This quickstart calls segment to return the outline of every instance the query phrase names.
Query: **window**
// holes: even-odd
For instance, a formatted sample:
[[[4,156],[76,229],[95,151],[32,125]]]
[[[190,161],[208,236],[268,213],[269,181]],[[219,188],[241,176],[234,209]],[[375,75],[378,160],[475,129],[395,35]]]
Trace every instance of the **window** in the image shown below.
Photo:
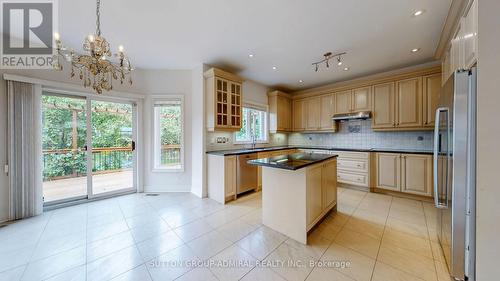
[[[256,143],[266,143],[268,139],[267,124],[267,114],[266,110],[264,110],[248,107],[243,107],[243,113],[242,127],[240,131],[235,133],[235,143],[251,143],[255,140]]]
[[[154,170],[163,171],[182,171],[184,163],[183,124],[183,102],[182,97],[178,98],[154,100]]]

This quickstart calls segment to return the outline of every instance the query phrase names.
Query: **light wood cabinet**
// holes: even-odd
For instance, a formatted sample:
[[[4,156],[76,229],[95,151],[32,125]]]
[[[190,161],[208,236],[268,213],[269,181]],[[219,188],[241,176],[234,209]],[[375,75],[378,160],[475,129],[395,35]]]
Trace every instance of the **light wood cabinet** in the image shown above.
[[[432,155],[409,154],[387,153],[376,153],[375,158],[375,187],[380,189],[424,196],[432,196]]]
[[[210,198],[224,205],[228,201],[236,199],[236,192],[237,156],[229,156],[213,155],[209,154],[207,158],[207,189],[209,198]]]
[[[243,96],[242,87],[243,79],[235,75],[216,68],[212,68],[204,73],[206,88],[206,103],[207,129],[210,131],[224,130],[225,131],[237,131],[241,129],[242,121],[242,104]]]
[[[320,97],[320,102],[321,106],[320,111],[320,130],[324,130],[335,131],[336,129],[336,124],[332,119],[334,111],[334,98],[332,94],[327,94],[329,95],[324,95]]]
[[[282,132],[290,132],[292,129],[292,103],[291,98],[288,94],[278,91],[273,91],[268,94],[269,112],[269,116],[270,118],[269,123],[271,133]]]
[[[400,154],[388,153],[377,153],[376,156],[376,187],[379,188],[394,191],[401,191],[400,181],[400,177],[401,159]]]
[[[323,206],[326,208],[337,202],[337,183],[336,185],[337,179],[337,166],[335,161],[331,161],[324,164],[322,171],[322,178],[323,194],[324,202]]]
[[[409,128],[414,127],[423,127],[422,108],[422,77],[417,77],[398,81],[396,83],[397,113],[397,117],[396,126],[399,127]]]
[[[306,130],[308,130],[315,131],[320,129],[320,115],[321,101],[319,97],[315,97],[313,98],[307,99],[306,123],[307,125]]]
[[[307,225],[309,229],[327,212],[337,203],[337,184],[336,175],[337,163],[336,158],[307,168],[306,177],[306,187]]]
[[[335,99],[335,114],[347,113],[351,112],[352,106],[352,90],[342,92],[334,93]]]
[[[367,111],[371,110],[371,87],[363,87],[351,90],[340,92],[335,93],[335,113],[337,114],[363,111]]]
[[[305,100],[294,100],[293,105],[293,130],[296,131],[304,131],[306,127],[306,111],[307,101]]]
[[[235,196],[236,194],[236,170],[237,160],[236,156],[225,156],[224,159],[225,163],[224,164],[224,173],[225,181],[224,179],[225,189],[225,197]]]
[[[336,124],[332,121],[334,100],[333,94],[302,99],[293,101],[293,131],[299,132],[304,131],[311,131],[318,132],[325,131],[332,132],[336,130]]]
[[[401,190],[402,192],[425,196],[432,196],[432,156],[424,155],[402,154],[401,157],[402,157]]]
[[[395,90],[395,85],[394,81],[389,83],[380,84],[373,86],[373,101],[372,124],[372,129],[379,129],[394,128],[396,125],[396,118],[395,114],[396,110],[396,106],[395,99],[396,101]]]
[[[438,107],[439,103],[439,97],[441,89],[441,74],[436,74],[423,77],[423,82],[424,110],[425,108],[424,117],[424,126],[429,127],[434,127],[435,113]]]
[[[380,84],[374,85],[372,97],[373,102],[372,121],[372,127],[375,131],[379,130],[383,131],[414,130],[427,130],[432,128],[434,121],[433,115],[438,104],[439,94],[441,86],[441,73],[437,73],[416,77]]]
[[[352,111],[356,112],[363,111],[370,111],[371,109],[371,87],[361,87],[363,88],[358,88],[353,90],[352,97]]]
[[[323,196],[322,187],[322,173],[323,165],[318,165],[308,169],[307,174],[306,180],[307,190],[307,223],[308,225],[313,222],[316,218],[320,216],[323,209],[323,201],[322,194]]]
[[[467,69],[473,66],[477,62],[478,40],[478,0],[474,0],[466,12],[462,20],[461,25],[463,26],[462,31],[463,36],[461,37],[463,41],[462,45],[463,47],[464,64],[464,68]]]

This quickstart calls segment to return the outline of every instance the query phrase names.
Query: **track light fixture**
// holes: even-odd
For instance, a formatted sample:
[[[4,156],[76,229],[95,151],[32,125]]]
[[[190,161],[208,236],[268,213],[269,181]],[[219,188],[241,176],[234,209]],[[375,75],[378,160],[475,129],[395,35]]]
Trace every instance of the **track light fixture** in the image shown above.
[[[325,64],[328,69],[330,65],[329,63],[330,59],[337,58],[337,65],[340,66],[343,64],[341,56],[346,54],[346,52],[336,53],[338,54],[333,54],[330,52],[328,52],[323,55],[324,59],[320,61],[312,63],[312,64],[315,68],[315,71],[318,72],[320,64],[325,63]]]

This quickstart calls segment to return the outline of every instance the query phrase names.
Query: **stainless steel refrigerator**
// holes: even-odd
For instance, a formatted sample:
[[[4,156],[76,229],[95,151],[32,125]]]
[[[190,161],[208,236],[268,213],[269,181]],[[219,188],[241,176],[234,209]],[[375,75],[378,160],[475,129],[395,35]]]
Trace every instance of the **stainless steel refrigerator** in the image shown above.
[[[457,280],[474,280],[475,264],[474,254],[475,244],[475,207],[476,127],[476,68],[469,70],[457,71],[447,80],[442,89],[439,100],[439,107],[436,112],[434,139],[434,202],[437,209],[437,234],[451,276]]]

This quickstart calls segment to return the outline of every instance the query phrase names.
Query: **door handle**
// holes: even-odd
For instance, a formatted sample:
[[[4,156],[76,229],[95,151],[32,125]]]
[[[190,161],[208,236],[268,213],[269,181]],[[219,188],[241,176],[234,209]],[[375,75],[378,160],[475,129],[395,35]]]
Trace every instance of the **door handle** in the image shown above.
[[[442,205],[439,201],[439,192],[438,187],[439,183],[438,170],[439,148],[440,144],[439,131],[439,127],[441,122],[440,119],[440,113],[443,112],[449,113],[449,109],[446,107],[439,107],[436,111],[434,134],[433,164],[433,174],[434,196],[434,203],[436,208],[443,209],[447,209],[447,203]],[[449,134],[449,118],[447,115],[447,131]],[[445,177],[448,177],[448,164]],[[447,199],[447,185],[446,188],[446,201]]]
[[[131,145],[132,147],[132,151],[135,151],[136,147],[136,145],[135,141],[132,141]]]

